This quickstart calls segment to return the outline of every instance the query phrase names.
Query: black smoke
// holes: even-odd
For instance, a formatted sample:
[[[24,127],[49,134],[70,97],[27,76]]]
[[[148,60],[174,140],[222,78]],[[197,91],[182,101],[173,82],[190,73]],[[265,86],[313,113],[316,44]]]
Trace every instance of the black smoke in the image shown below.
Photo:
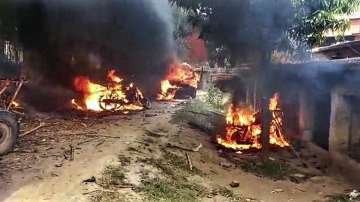
[[[268,56],[272,51],[280,46],[282,40],[285,36],[293,21],[294,14],[292,2],[288,0],[229,0],[225,2],[213,0],[215,1],[209,1],[208,6],[212,8],[210,14],[203,27],[202,37],[214,43],[216,47],[226,47],[231,57],[232,65],[244,61],[256,62]]]
[[[235,67],[241,64],[247,64],[252,70],[243,78],[239,75],[242,84],[233,83],[229,91],[233,93],[235,103],[245,99],[246,88],[253,86],[257,83],[257,93],[271,91],[271,85],[266,85],[271,76],[270,72],[263,73],[271,68],[271,56],[274,50],[281,48],[285,39],[287,38],[287,32],[293,23],[294,17],[293,5],[291,1],[287,0],[229,0],[225,3],[221,1],[209,1],[208,6],[212,8],[210,13],[202,26],[203,28],[201,36],[212,45],[216,48],[224,47],[231,66]]]
[[[69,101],[74,95],[73,80],[76,76],[83,75],[98,81],[105,79],[106,71],[110,68],[114,68],[122,75],[128,79],[134,81],[148,94],[155,93],[171,59],[174,55],[173,50],[171,18],[170,9],[167,0],[39,0],[17,1],[17,15],[19,38],[25,49],[25,62],[24,66],[32,82],[28,88],[27,100],[33,104],[45,110],[61,106]],[[45,106],[41,100],[46,100]]]

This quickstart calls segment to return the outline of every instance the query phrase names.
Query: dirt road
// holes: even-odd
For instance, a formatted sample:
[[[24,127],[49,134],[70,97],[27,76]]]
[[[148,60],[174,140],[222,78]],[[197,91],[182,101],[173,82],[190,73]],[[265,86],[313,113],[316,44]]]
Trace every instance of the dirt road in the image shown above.
[[[172,149],[165,146],[170,143],[192,148],[201,143],[203,146],[200,151],[191,153],[192,162],[196,168],[202,171],[204,175],[189,176],[189,179],[200,183],[205,187],[211,187],[215,185],[226,187],[235,193],[249,199],[268,202],[309,202],[317,200],[324,200],[326,195],[341,192],[352,187],[341,180],[325,176],[318,177],[316,182],[310,180],[300,183],[295,183],[288,180],[274,180],[256,176],[240,169],[219,155],[219,151],[211,141],[211,136],[190,127],[185,124],[176,124],[171,121],[172,115],[182,106],[177,106],[173,103],[167,104],[155,103],[152,110],[129,115],[116,115],[99,118],[81,118],[67,119],[57,118],[45,120],[49,126],[33,134],[21,139],[14,153],[2,157],[0,161],[1,166],[0,201],[11,202],[39,202],[43,201],[64,202],[72,202],[91,201],[91,195],[97,190],[102,189],[95,183],[81,183],[94,175],[98,180],[106,166],[119,163],[119,155],[133,159],[127,167],[127,181],[136,186],[140,184],[140,176],[147,163],[140,163],[136,159],[145,157],[158,158],[164,149]],[[125,201],[142,201],[145,196],[130,189],[120,191],[129,197]],[[217,195],[200,198],[204,201],[227,201],[227,199]],[[241,183],[237,188],[231,188],[228,184],[235,180]],[[71,161],[71,146],[74,150],[74,159]],[[149,131],[159,131],[155,134],[149,134]],[[184,151],[175,151],[182,155]]]

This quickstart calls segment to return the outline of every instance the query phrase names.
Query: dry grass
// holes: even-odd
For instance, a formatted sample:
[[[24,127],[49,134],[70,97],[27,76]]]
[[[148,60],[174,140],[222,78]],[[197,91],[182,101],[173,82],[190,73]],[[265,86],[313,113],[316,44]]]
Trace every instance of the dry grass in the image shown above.
[[[247,172],[253,173],[258,176],[262,177],[266,177],[275,180],[283,180],[285,179],[292,173],[291,170],[287,164],[277,161],[270,160],[260,161],[249,160],[245,162],[244,162],[240,165],[243,170]]]
[[[118,166],[111,165],[106,167],[102,174],[102,176],[100,180],[100,185],[105,188],[111,188],[115,187],[119,185],[123,185],[125,184],[126,174],[125,176],[125,171],[122,167]]]

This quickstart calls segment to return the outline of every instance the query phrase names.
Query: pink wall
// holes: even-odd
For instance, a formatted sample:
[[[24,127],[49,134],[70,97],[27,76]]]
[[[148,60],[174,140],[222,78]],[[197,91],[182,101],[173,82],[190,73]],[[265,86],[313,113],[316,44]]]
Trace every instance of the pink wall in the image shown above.
[[[359,33],[360,35],[360,18],[356,18],[358,19],[352,19],[351,22],[350,31],[352,34],[356,34]]]

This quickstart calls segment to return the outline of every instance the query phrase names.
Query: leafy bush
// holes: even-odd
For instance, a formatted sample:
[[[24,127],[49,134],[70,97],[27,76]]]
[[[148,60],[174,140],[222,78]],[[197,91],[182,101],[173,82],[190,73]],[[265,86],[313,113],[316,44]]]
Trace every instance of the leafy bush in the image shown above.
[[[218,88],[213,86],[209,88],[206,98],[206,103],[210,105],[212,107],[220,110],[224,108],[223,99],[224,97],[223,92]]]

